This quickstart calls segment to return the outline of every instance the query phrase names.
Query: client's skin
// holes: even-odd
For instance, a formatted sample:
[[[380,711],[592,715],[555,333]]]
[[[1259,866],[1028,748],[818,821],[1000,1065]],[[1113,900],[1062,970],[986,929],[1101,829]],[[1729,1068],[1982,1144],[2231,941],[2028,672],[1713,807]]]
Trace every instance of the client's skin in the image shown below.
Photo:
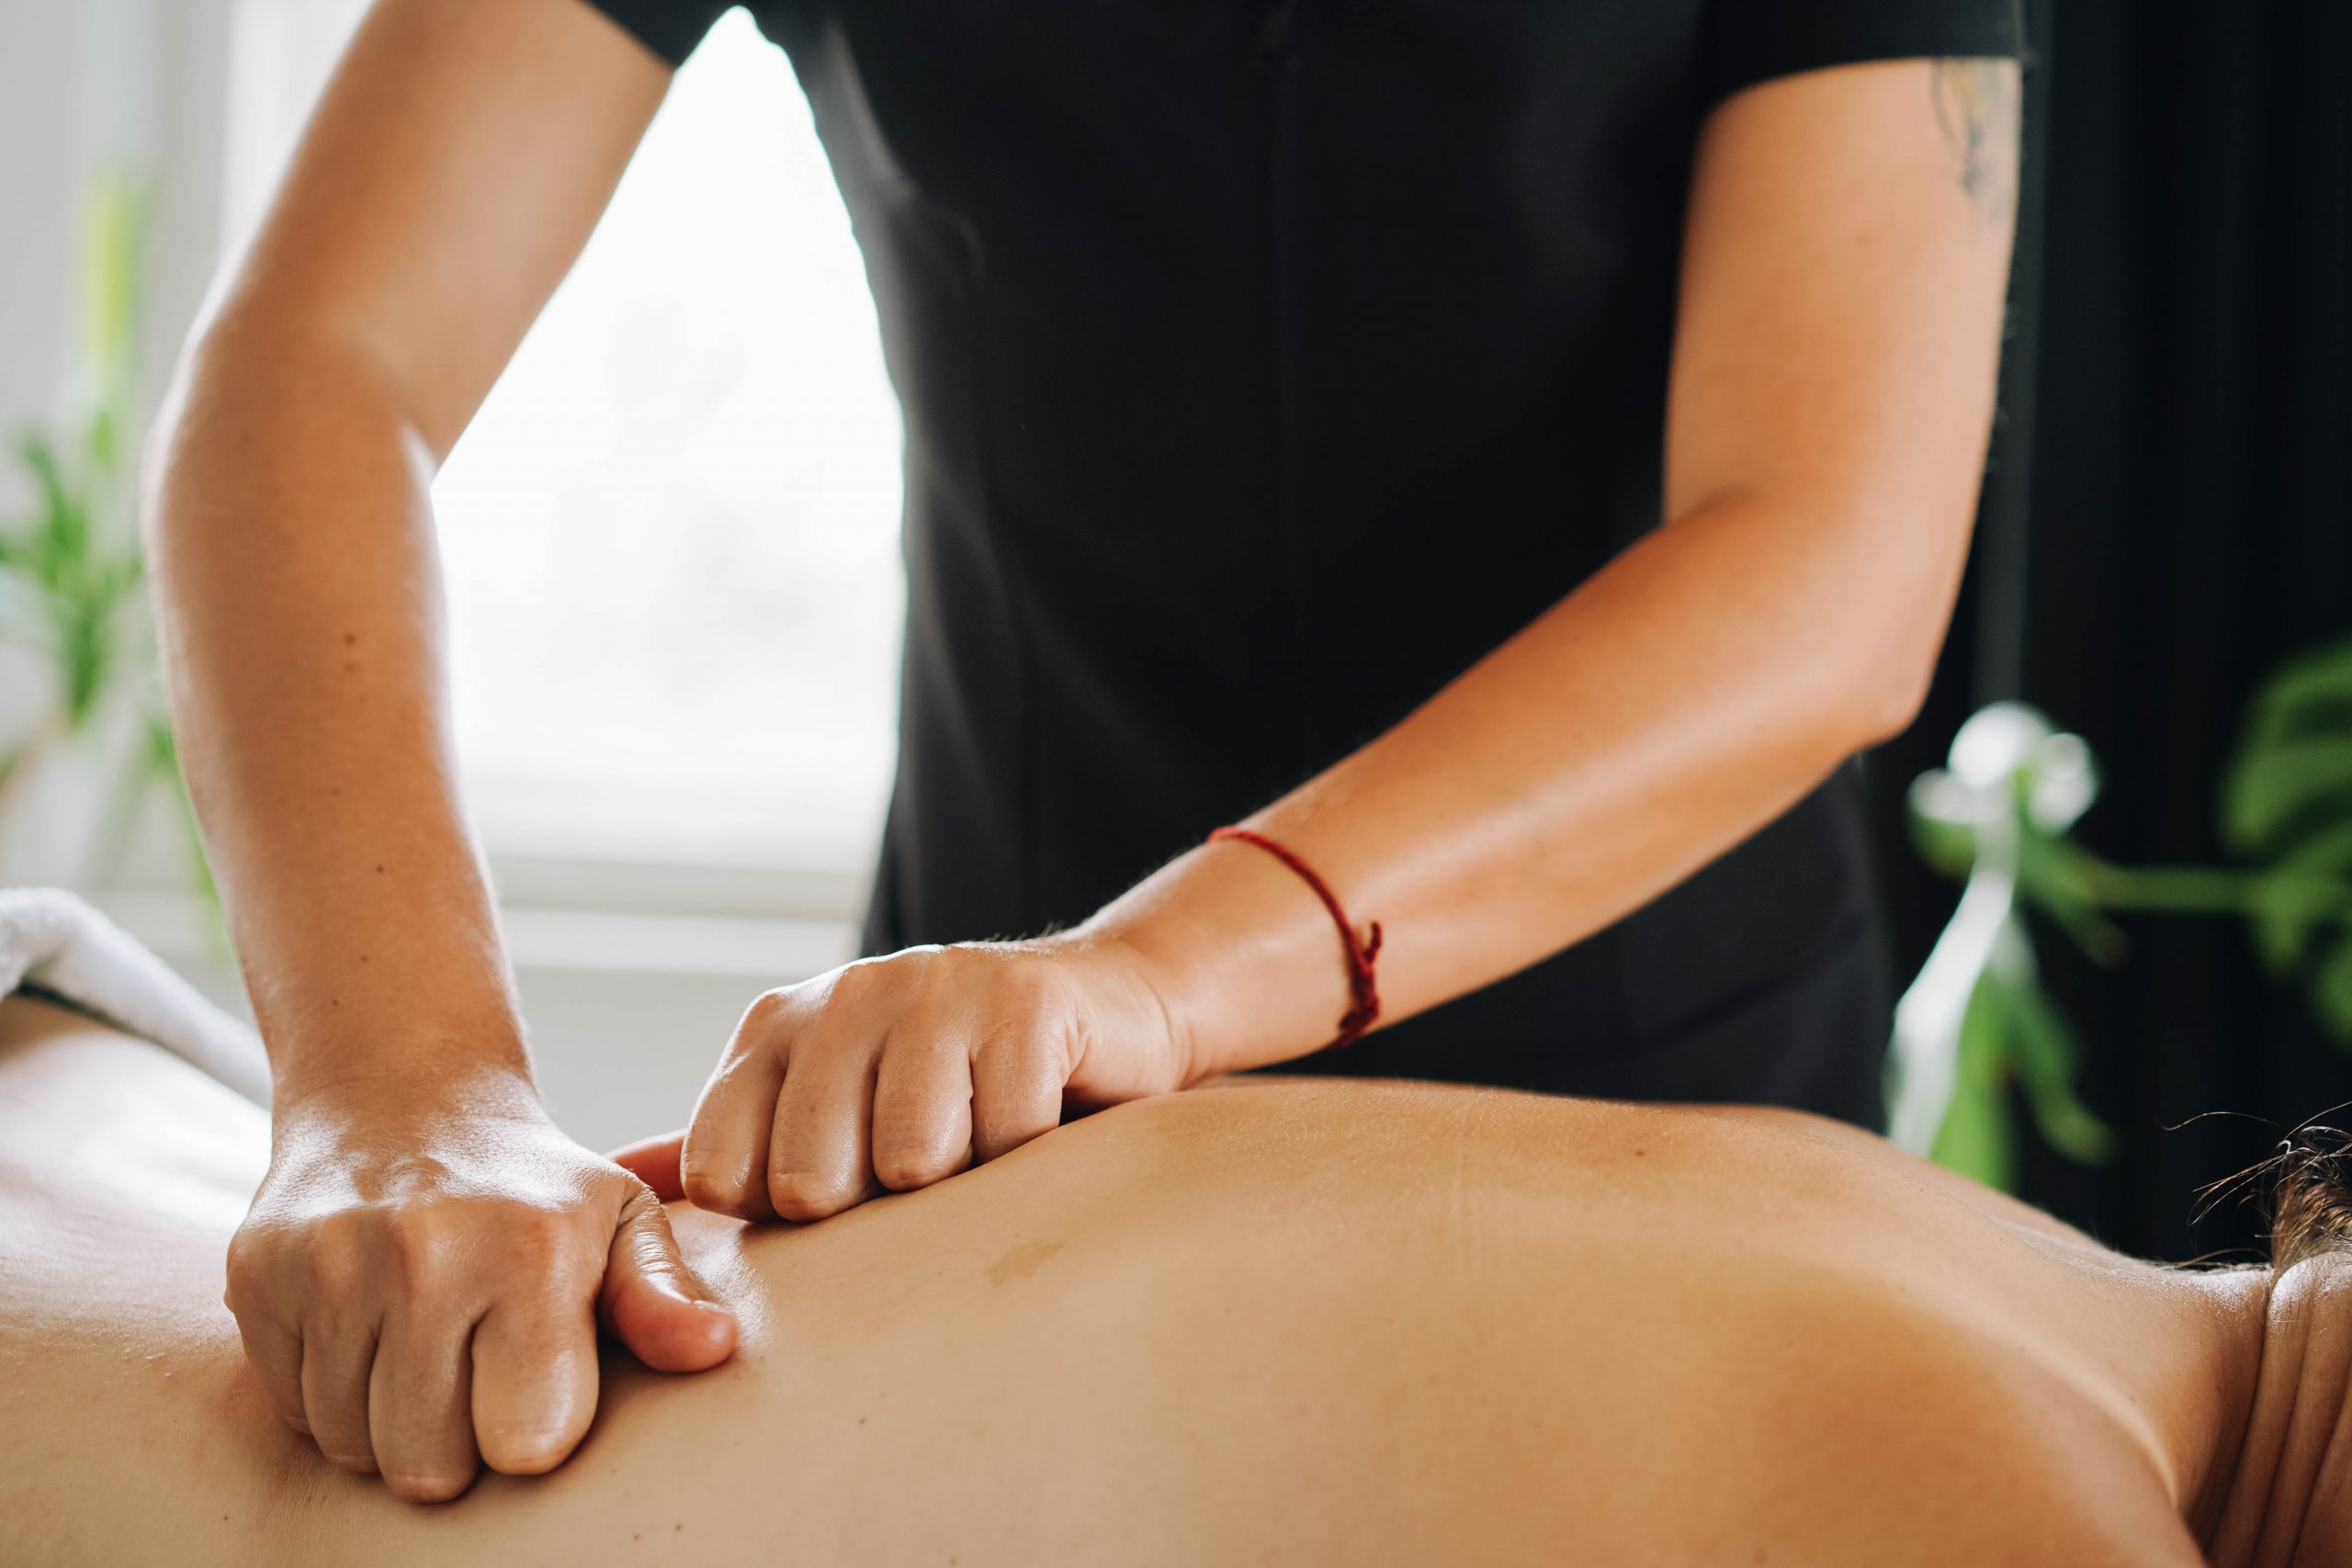
[[[267,1158],[266,1115],[155,1048],[21,997],[0,1008],[0,1560],[26,1562],[754,1561],[881,1563],[1465,1562],[2196,1564],[2343,1562],[2352,1548],[2352,1434],[2341,1423],[2352,1352],[2352,1272],[2329,1253],[2290,1269],[2188,1273],[2126,1259],[2033,1212],[1835,1125],[1790,1113],[1649,1108],[1408,1085],[1256,1081],[1135,1102],[1058,1130],[959,1180],[800,1230],[674,1212],[684,1251],[744,1325],[740,1354],[719,1372],[673,1382],[616,1357],[597,1425],[574,1463],[543,1480],[487,1476],[456,1505],[424,1507],[335,1469],[274,1416],[221,1303],[222,1251]]]

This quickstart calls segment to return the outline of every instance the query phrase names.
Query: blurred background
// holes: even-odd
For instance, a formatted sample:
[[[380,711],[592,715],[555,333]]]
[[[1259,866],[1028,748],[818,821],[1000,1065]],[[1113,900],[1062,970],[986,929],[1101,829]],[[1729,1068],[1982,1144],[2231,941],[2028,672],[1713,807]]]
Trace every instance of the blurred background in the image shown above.
[[[1912,731],[1871,758],[1887,884],[1912,971],[1945,939],[1953,1005],[1906,1021],[1950,1055],[1957,1084],[1929,1133],[1939,1152],[2131,1249],[2180,1258],[2246,1244],[2259,1216],[2226,1205],[2196,1221],[2191,1191],[2261,1156],[2293,1122],[2352,1100],[2352,8],[2333,0],[2027,0],[2032,38],[2021,230],[2002,400],[1975,558],[1933,696]],[[680,1120],[748,998],[849,957],[893,757],[899,434],[856,250],[785,59],[735,13],[687,64],[597,235],[437,481],[465,781],[496,881],[546,1092],[574,1135],[605,1145]],[[136,447],[210,278],[243,241],[363,0],[0,0],[0,881],[77,886],[232,1008],[243,1000],[173,773],[134,558]],[[2040,709],[1986,781],[1913,782],[1941,764],[1969,715],[2007,699]],[[2002,896],[1995,940],[1956,968],[1953,914],[1964,876]]]

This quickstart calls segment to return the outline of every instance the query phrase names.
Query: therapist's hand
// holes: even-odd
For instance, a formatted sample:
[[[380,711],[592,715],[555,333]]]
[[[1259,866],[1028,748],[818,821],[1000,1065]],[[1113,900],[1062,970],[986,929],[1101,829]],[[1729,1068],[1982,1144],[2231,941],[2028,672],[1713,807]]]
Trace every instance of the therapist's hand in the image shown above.
[[[663,1371],[701,1371],[730,1355],[738,1325],[684,1267],[660,1202],[642,1180],[571,1141],[547,1118],[529,1082],[504,1072],[479,1071],[427,1084],[375,1082],[279,1101],[271,1167],[230,1250],[226,1302],[237,1319],[247,1354],[281,1416],[346,1471],[381,1473],[391,1491],[410,1500],[441,1501],[464,1492],[481,1463],[508,1473],[539,1473],[560,1464],[587,1431],[598,1399],[598,1318],[645,1363]]]
[[[684,1145],[682,1185],[696,1206],[747,1219],[811,1220],[834,1214],[884,1190],[921,1188],[1012,1149],[1058,1124],[1065,1098],[1095,1105],[1181,1089],[1189,1072],[1153,973],[1138,951],[1109,936],[1075,933],[1039,941],[917,948],[850,964],[806,983],[764,993],[749,1008],[696,1108]]]

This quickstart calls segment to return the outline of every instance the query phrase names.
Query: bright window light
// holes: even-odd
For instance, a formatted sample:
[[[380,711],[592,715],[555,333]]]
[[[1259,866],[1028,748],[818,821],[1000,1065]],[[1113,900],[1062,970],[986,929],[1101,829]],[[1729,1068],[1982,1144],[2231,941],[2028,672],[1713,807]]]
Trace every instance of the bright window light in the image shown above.
[[[894,755],[897,629],[904,598],[898,553],[900,426],[881,363],[875,316],[848,221],[786,61],[740,11],[727,17],[681,73],[594,237],[447,464],[434,490],[447,579],[458,747],[469,797],[492,852],[850,867],[870,856]],[[283,144],[239,154],[277,162]],[[265,19],[288,8],[251,0]]]

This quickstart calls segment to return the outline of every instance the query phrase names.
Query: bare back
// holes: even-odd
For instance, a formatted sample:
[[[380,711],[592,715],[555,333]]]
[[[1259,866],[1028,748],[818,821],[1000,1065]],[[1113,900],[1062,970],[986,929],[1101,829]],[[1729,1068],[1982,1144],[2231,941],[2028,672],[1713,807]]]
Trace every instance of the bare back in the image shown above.
[[[414,1506],[332,1468],[263,1403],[220,1300],[222,1251],[266,1156],[265,1116],[164,1053],[22,998],[0,1004],[0,1551],[7,1562],[268,1562],[502,1561],[1035,1563],[1061,1562],[2196,1562],[2153,1437],[2195,1302],[2143,1267],[1851,1134],[1795,1116],[1652,1109],[1453,1089],[1326,1081],[1252,1082],[1134,1103],[1072,1124],[965,1177],[808,1227],[753,1229],[679,1209],[688,1254],[746,1322],[734,1363],[685,1382],[609,1362],[604,1414],[578,1457],[547,1479],[487,1477],[456,1505]]]

